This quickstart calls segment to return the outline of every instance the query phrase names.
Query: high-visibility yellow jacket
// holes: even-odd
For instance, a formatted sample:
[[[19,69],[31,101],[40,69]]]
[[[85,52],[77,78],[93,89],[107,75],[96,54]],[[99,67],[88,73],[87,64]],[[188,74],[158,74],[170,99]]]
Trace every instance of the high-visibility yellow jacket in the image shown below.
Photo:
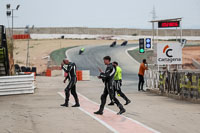
[[[116,68],[116,72],[114,78],[114,80],[122,80],[122,70],[118,65]]]

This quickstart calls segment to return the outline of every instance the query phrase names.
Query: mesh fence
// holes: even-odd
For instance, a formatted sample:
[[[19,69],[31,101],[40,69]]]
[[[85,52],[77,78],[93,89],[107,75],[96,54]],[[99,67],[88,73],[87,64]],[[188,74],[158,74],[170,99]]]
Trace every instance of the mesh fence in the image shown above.
[[[152,89],[157,89],[163,93],[168,93],[178,95],[187,98],[196,98],[196,99],[200,98],[200,71],[165,71],[149,70],[146,74],[146,82],[147,88]]]

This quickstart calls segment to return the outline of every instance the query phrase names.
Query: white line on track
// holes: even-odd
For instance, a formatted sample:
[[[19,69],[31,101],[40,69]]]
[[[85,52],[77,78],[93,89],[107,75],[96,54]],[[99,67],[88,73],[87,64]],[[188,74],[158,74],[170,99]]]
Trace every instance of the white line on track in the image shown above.
[[[93,118],[106,127],[111,131],[115,133],[118,133],[118,131],[117,131],[105,122],[102,120],[91,114],[85,110],[83,108],[79,107],[79,110],[83,111],[83,112]],[[157,131],[139,122],[123,115],[119,115],[123,117],[124,117],[124,118],[129,120],[133,122],[138,124],[139,125],[140,125],[149,130],[153,132],[154,133],[161,133]],[[99,106],[99,104],[89,99],[83,95],[79,93],[77,94],[79,95],[90,102],[94,104]],[[116,114],[118,113],[110,109],[105,107],[105,109],[109,110],[109,111],[114,113]],[[64,94],[60,92],[57,93],[62,96],[64,98],[65,98]],[[72,103],[71,101],[70,103]]]
[[[79,111],[80,110],[91,117],[96,120],[107,128],[111,131],[115,133],[118,133],[116,130],[106,123],[93,115],[92,115],[88,112],[83,109],[84,108],[79,107]],[[64,98],[66,97],[60,92],[57,93]],[[80,95],[84,97],[85,98],[83,95],[79,94]],[[88,98],[86,99],[90,101],[92,101],[88,99]],[[92,103],[94,103],[93,101]],[[70,101],[70,103],[71,103],[71,102]]]
[[[128,52],[129,51],[137,49],[139,47],[135,47],[127,49],[126,48],[125,52],[133,61],[139,65],[141,64],[131,56]]]

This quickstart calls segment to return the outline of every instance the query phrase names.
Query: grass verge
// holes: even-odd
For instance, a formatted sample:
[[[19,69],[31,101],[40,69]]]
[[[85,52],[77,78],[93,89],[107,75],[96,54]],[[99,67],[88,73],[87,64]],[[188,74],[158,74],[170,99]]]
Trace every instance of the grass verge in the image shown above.
[[[138,48],[133,50],[128,51],[128,52],[133,58],[139,62],[142,62],[143,59],[147,59],[148,64],[149,63],[152,63],[153,61],[152,62],[151,57],[153,57],[153,51],[145,51],[145,53],[141,54],[143,53],[139,53],[139,49]]]
[[[60,64],[64,58],[66,58],[65,52],[70,49],[75,47],[67,47],[69,48],[64,48],[53,51],[50,55],[50,56],[52,60],[55,64],[56,65],[60,65]]]

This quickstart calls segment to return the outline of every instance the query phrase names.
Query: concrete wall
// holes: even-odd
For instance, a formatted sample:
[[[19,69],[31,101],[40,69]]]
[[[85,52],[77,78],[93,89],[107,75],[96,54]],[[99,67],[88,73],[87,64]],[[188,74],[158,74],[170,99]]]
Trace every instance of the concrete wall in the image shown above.
[[[38,28],[32,29],[29,31],[33,34],[81,34],[104,35],[148,35],[152,35],[152,30],[150,29],[136,29],[118,28],[93,28],[75,27],[68,27],[64,28],[64,27],[62,28]],[[180,35],[180,31],[179,30],[177,31],[174,29],[159,29],[159,36],[173,36]],[[183,31],[183,36],[200,36],[200,29],[194,30],[196,29],[186,29],[184,30]],[[22,34],[24,33],[24,29],[16,29],[15,32],[15,34]]]

